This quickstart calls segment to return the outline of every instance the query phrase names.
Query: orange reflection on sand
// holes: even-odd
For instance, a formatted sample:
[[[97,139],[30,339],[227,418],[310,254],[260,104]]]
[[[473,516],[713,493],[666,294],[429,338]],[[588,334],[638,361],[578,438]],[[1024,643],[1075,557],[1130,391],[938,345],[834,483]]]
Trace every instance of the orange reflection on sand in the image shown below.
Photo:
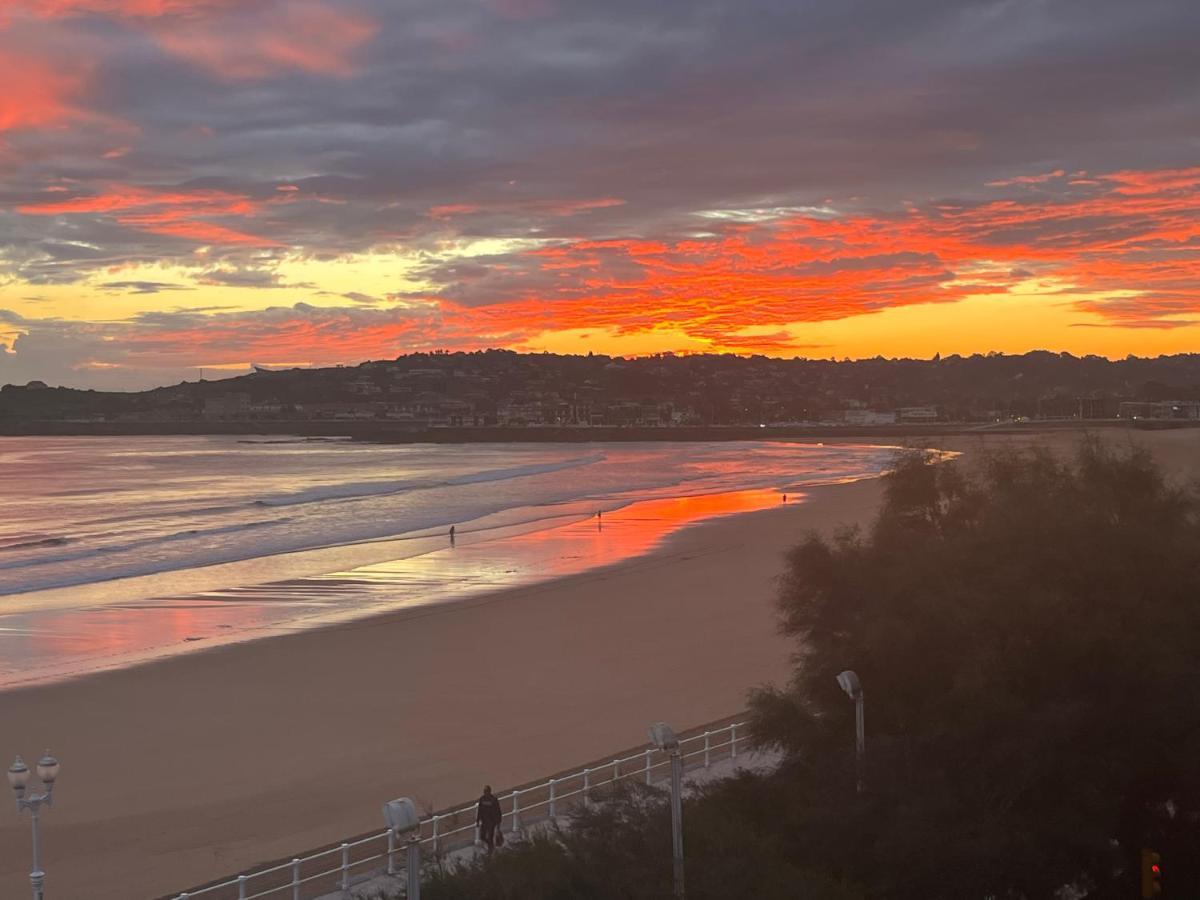
[[[704,519],[781,506],[781,495],[771,489],[646,500],[599,514],[586,514],[566,525],[497,537],[459,530],[456,545],[417,557],[361,567],[328,578],[364,580],[387,590],[391,606],[422,605],[573,574],[613,564],[650,551],[673,532]]]
[[[706,519],[781,506],[781,495],[773,490],[757,490],[645,500],[595,514],[580,504],[538,524],[459,529],[453,546],[446,535],[421,539],[428,552],[335,573],[127,604],[37,611],[0,617],[0,686],[48,680],[288,630],[400,609],[427,606],[566,576],[614,564],[647,553],[674,532]],[[803,499],[796,493],[789,502]]]
[[[529,548],[544,567],[540,574],[544,577],[555,577],[576,572],[582,569],[609,565],[648,552],[677,530],[705,519],[780,506],[780,495],[774,491],[756,490],[729,493],[667,498],[645,501],[566,527],[523,535],[512,543],[517,550]]]
[[[95,660],[134,659],[161,654],[162,650],[200,642],[224,632],[232,635],[267,624],[271,619],[268,607],[191,598],[145,602],[138,604],[55,610],[5,616],[0,634],[0,684],[20,682],[44,668],[47,674],[89,670]]]

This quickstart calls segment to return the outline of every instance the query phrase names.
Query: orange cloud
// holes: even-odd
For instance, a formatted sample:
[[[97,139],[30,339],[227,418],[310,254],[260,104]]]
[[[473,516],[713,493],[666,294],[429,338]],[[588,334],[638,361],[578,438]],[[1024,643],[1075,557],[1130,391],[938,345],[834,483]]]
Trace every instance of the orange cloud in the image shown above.
[[[288,2],[277,7],[277,15],[239,19],[236,39],[230,34],[229,23],[217,16],[182,21],[153,21],[147,26],[158,42],[168,52],[230,80],[258,79],[289,69],[341,76],[352,74],[352,55],[377,32],[377,23],[365,17],[341,11],[320,3]]]
[[[480,211],[480,206],[473,204],[444,204],[431,207],[428,211],[429,216],[436,219],[443,219],[450,218],[455,216],[471,214]]]
[[[80,214],[113,214],[114,222],[146,232],[174,236],[208,244],[241,244],[257,246],[281,246],[277,241],[253,235],[207,220],[222,217],[252,218],[262,207],[258,202],[244,196],[216,190],[205,190],[185,192],[160,192],[132,186],[115,185],[106,193],[82,196],[54,202],[24,204],[16,208],[18,212],[28,215],[50,216]]]
[[[723,348],[748,349],[754,341],[736,336],[748,326],[770,326],[840,319],[897,306],[956,301],[972,296],[1004,294],[1034,276],[1047,281],[1046,292],[1117,325],[1164,328],[1180,324],[1169,317],[1200,312],[1200,168],[1096,175],[1083,187],[1058,186],[1049,196],[1041,188],[1058,174],[1009,181],[1018,190],[1037,184],[1038,192],[979,203],[948,203],[900,212],[788,217],[771,221],[725,225],[716,232],[689,239],[574,241],[503,256],[466,269],[447,264],[443,289],[434,295],[448,321],[466,321],[472,333],[537,333],[570,329],[604,328],[620,334],[670,327]],[[1107,293],[1136,295],[1132,299],[1097,301],[1094,296]],[[436,267],[429,274],[435,284],[443,280]]]
[[[45,127],[59,124],[77,115],[72,103],[81,88],[81,79],[43,60],[9,52],[0,48],[0,110],[0,132]]]
[[[175,327],[159,325],[145,329],[135,325],[121,326],[118,335],[122,365],[164,367],[185,365],[245,364],[247,360],[280,359],[303,360],[317,364],[330,364],[350,358],[375,358],[394,355],[396,346],[423,341],[421,320],[382,312],[300,307],[276,307],[258,313],[214,315]]]
[[[556,216],[569,216],[588,211],[624,205],[626,201],[619,198],[607,197],[603,198],[556,202],[539,205],[536,208],[545,210]]]
[[[52,18],[93,14],[119,18],[151,18],[170,15],[182,15],[235,6],[239,0],[15,0],[14,7],[42,17]]]
[[[347,12],[316,0],[303,0],[250,4],[233,0],[16,0],[15,9],[40,18],[61,18],[93,15],[122,20],[150,35],[167,52],[229,80],[259,79],[288,69],[338,75],[351,74],[353,53],[378,31],[377,23],[362,15]]]

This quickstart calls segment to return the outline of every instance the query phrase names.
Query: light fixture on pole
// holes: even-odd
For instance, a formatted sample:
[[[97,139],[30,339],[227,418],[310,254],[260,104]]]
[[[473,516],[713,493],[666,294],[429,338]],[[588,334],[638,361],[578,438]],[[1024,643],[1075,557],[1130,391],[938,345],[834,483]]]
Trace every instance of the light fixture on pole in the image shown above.
[[[847,670],[840,673],[837,677],[838,684],[849,697],[855,701],[856,723],[856,789],[858,793],[863,793],[865,789],[864,770],[865,743],[864,708],[864,692],[859,678],[853,670]]]
[[[411,900],[420,900],[421,876],[420,819],[413,801],[408,798],[400,798],[385,803],[383,807],[384,818],[388,826],[397,838],[408,834],[406,862],[407,898]]]
[[[673,853],[673,895],[676,899],[685,897],[682,822],[682,758],[679,741],[673,730],[665,723],[660,722],[650,726],[649,735],[655,747],[669,754],[671,765],[671,798]]]
[[[30,876],[34,900],[43,900],[43,890],[45,874],[41,867],[39,817],[42,806],[52,807],[52,791],[61,766],[48,750],[36,765],[36,771],[45,791],[40,794],[32,793],[26,796],[26,790],[30,775],[29,769],[19,755],[7,771],[8,780],[16,796],[18,813],[26,808],[31,811],[33,867]]]

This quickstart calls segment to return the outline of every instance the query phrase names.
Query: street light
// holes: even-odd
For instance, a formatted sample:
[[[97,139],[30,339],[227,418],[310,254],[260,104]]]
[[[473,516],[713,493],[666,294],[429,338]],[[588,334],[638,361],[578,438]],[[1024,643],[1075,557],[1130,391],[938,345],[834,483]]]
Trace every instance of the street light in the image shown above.
[[[865,740],[864,715],[864,694],[861,683],[856,673],[850,669],[840,673],[837,677],[838,684],[849,697],[854,700],[856,711],[856,791],[861,794],[865,791],[864,772]]]
[[[52,791],[61,766],[48,750],[36,765],[36,770],[44,788],[44,793],[25,795],[30,776],[29,769],[19,754],[7,771],[8,780],[16,796],[18,814],[21,810],[28,809],[31,811],[33,866],[30,876],[34,900],[43,900],[43,890],[45,874],[41,867],[40,852],[39,814],[42,805],[52,807]]]
[[[420,900],[421,874],[420,819],[413,801],[407,797],[386,802],[383,807],[384,818],[393,834],[397,837],[405,834],[409,835],[406,850],[406,872],[407,886],[406,897],[410,900]]]
[[[665,723],[659,722],[650,726],[649,733],[651,741],[657,749],[667,752],[670,756],[671,764],[671,801],[673,848],[673,895],[677,898],[685,897],[682,822],[682,759],[679,740],[673,730]]]

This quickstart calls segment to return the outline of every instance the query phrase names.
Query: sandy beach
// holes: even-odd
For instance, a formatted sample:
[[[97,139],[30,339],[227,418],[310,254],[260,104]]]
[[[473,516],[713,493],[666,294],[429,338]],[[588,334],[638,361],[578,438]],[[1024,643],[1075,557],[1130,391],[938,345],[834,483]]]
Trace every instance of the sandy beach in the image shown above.
[[[378,827],[382,800],[406,794],[437,808],[475,796],[482,782],[509,786],[643,741],[647,723],[664,718],[684,728],[741,710],[747,687],[787,677],[789,645],[775,633],[773,599],[783,553],[807,531],[870,520],[881,494],[878,480],[813,488],[805,503],[717,519],[681,530],[651,553],[585,573],[466,600],[217,648],[70,681],[0,693],[8,746],[33,756],[48,744],[64,763],[55,808],[44,816],[44,846],[48,896],[110,900],[154,897]],[[28,821],[12,811],[0,821],[0,896],[18,897],[28,890]],[[1200,430],[1119,436],[1149,443],[1173,472],[1194,473],[1200,454]],[[997,438],[958,438],[939,445],[968,452],[1013,441]],[[1075,438],[1059,433],[1051,440],[1060,447]]]

